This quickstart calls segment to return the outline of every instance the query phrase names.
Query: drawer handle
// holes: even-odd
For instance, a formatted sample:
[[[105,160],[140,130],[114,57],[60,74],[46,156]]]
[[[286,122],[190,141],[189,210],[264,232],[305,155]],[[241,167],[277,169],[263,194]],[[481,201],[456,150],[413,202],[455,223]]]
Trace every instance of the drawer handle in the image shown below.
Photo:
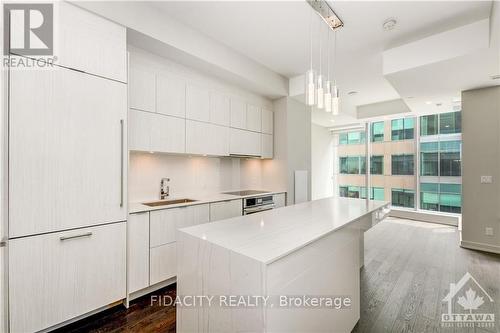
[[[60,237],[60,241],[63,241],[73,239],[85,237],[89,237],[92,236],[93,233],[92,232],[89,232],[85,233],[76,235],[68,236],[62,236]]]

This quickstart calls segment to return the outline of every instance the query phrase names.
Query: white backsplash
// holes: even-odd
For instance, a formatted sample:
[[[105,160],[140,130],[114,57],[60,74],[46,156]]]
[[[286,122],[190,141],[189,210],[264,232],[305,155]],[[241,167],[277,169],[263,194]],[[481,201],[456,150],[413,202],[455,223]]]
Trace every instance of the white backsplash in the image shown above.
[[[263,161],[256,159],[244,159],[224,157],[206,157],[162,154],[158,153],[153,154],[138,152],[130,152],[128,197],[130,202],[139,202],[158,199],[161,178],[170,178],[170,197],[180,197],[186,195],[202,195],[237,189],[256,189],[273,190],[273,188],[263,187],[262,180]]]

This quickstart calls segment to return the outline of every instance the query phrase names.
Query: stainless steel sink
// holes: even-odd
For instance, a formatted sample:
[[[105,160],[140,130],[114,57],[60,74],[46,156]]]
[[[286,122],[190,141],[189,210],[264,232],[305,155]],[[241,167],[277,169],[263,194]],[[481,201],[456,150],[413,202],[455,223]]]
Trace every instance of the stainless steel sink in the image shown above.
[[[183,198],[185,199],[166,200],[155,201],[151,202],[147,202],[143,203],[145,205],[150,207],[154,207],[168,205],[178,204],[195,202],[198,200],[189,199]]]

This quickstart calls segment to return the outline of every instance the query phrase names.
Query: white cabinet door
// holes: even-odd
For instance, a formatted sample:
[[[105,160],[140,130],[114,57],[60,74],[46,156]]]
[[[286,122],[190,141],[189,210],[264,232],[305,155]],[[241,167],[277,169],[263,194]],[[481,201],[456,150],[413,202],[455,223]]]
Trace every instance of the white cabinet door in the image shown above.
[[[151,249],[150,256],[150,284],[153,285],[155,284],[176,276],[176,243],[172,243],[159,246]]]
[[[252,131],[261,132],[261,125],[262,121],[261,116],[261,110],[259,107],[252,105],[248,105],[247,108],[247,122],[246,129]]]
[[[230,126],[230,98],[223,94],[218,92],[212,91],[210,94],[210,122],[216,124],[224,126]]]
[[[128,84],[130,100],[129,103],[130,108],[146,111],[155,112],[155,74],[139,68],[130,68],[129,86]]]
[[[184,118],[186,114],[186,83],[184,79],[178,76],[170,74],[161,73],[157,75],[156,98],[157,104],[157,108],[156,112],[163,114]]]
[[[10,328],[11,332],[32,332],[44,329],[100,308],[126,297],[126,222],[100,226],[14,239],[9,241],[9,296]]]
[[[126,28],[66,2],[56,2],[54,12],[57,18],[54,26],[58,40],[57,46],[55,50],[57,58],[56,64],[124,82],[127,82],[127,73]]]
[[[129,294],[149,286],[149,254],[150,249],[149,242],[150,235],[149,228],[149,212],[142,212],[144,213],[130,214],[127,224],[128,242],[127,241],[128,260],[127,269],[128,273],[127,277],[128,289]]]
[[[148,112],[144,112],[136,110],[130,109],[129,112],[129,138],[128,142],[129,150],[146,151],[151,151],[151,128],[153,119],[153,114]]]
[[[188,119],[197,120],[201,121],[208,122],[210,117],[210,102],[209,91],[202,87],[192,84],[188,84],[186,90],[186,118]]]
[[[275,194],[273,195],[273,199],[276,208],[284,207],[286,204],[286,194],[284,193],[278,193],[280,194]]]
[[[230,218],[240,216],[242,216],[242,202],[241,198],[236,200],[233,200],[220,202],[210,203],[210,220],[211,222]]]
[[[230,126],[236,128],[242,129],[246,129],[247,125],[247,117],[246,115],[247,111],[247,107],[245,102],[236,98],[231,98],[230,103]]]
[[[177,153],[185,153],[185,119],[157,114],[155,114],[152,119],[151,130],[151,151]]]
[[[274,124],[273,118],[274,114],[273,111],[268,110],[264,108],[262,110],[262,133],[271,134],[273,134],[273,128]]]
[[[238,129],[230,128],[230,154],[240,155],[261,156],[261,134],[259,133],[243,130]]]
[[[229,128],[227,127],[206,123],[189,120],[186,120],[186,153],[197,154],[204,154],[218,156],[225,156],[229,155]]]
[[[197,205],[159,210],[150,212],[150,246],[155,247],[174,242],[176,241],[176,229],[208,222],[209,220],[209,204],[203,204],[201,205]]]
[[[52,70],[40,70],[12,71],[10,76],[9,185],[9,237],[16,237],[126,220],[126,190],[127,88],[126,84],[66,69],[59,68]]]
[[[265,158],[272,159],[273,157],[273,135],[265,134],[261,134],[262,142],[262,157]]]

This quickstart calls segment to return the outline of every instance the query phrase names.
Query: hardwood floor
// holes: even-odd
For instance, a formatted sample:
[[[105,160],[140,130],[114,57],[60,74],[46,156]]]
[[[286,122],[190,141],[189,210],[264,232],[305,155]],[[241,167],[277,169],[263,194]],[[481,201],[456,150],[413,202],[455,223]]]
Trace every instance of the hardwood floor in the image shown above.
[[[353,332],[451,332],[500,332],[500,255],[496,255],[463,249],[458,246],[458,233],[456,228],[447,226],[407,220],[389,218],[365,233],[365,266],[361,272],[361,318]],[[72,333],[83,332],[175,332],[175,307],[150,306],[150,294],[132,302],[129,309],[119,306],[62,328],[58,332]],[[467,271],[471,273],[494,300],[495,327],[482,329],[475,328],[441,328],[441,314],[446,311],[446,304],[441,301],[448,292],[450,283],[457,283]],[[153,294],[175,296],[175,284]]]

